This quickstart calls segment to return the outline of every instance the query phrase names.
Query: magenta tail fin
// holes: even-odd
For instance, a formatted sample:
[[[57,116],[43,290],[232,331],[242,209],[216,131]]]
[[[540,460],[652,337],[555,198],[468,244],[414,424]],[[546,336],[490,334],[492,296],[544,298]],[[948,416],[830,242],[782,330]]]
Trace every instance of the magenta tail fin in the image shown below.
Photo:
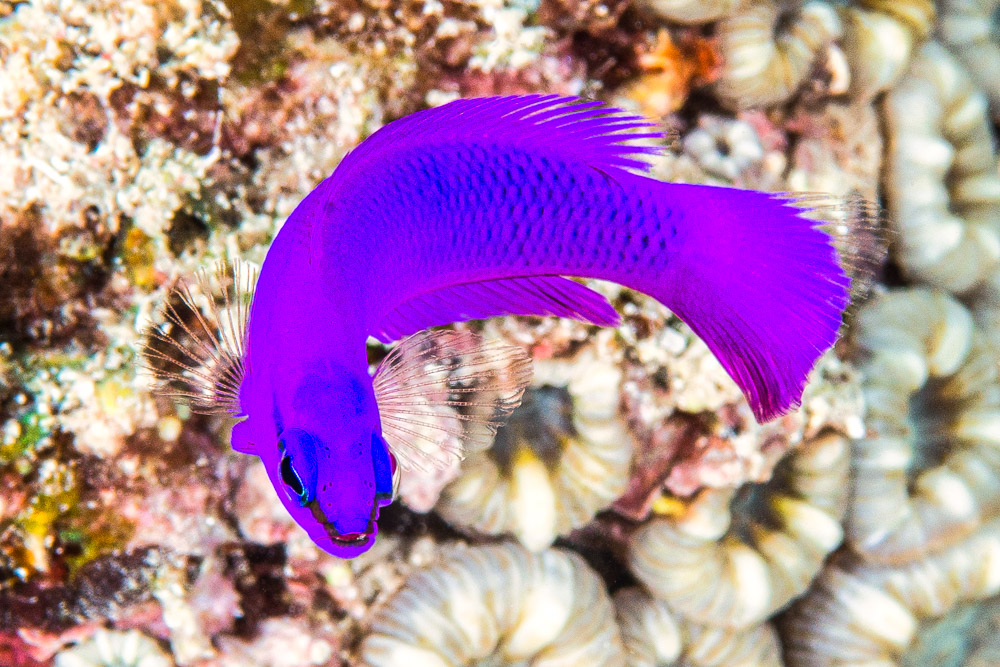
[[[866,259],[871,254],[854,250],[850,238],[870,238],[862,234],[852,236],[851,229],[877,229],[877,211],[860,199],[837,200],[831,197],[779,195],[723,188],[672,186],[699,189],[683,193],[697,202],[686,210],[693,219],[679,249],[667,294],[656,295],[701,337],[744,392],[759,422],[769,420],[799,405],[807,378],[819,357],[836,341],[844,312],[851,300],[852,283],[862,284],[874,265]]]

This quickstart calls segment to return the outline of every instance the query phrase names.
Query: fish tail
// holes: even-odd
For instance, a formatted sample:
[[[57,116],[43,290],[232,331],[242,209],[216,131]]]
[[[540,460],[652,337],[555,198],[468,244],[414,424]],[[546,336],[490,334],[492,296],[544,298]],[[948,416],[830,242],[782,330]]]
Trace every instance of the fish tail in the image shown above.
[[[820,356],[836,341],[854,286],[864,285],[875,269],[878,251],[872,249],[878,224],[878,211],[858,196],[840,200],[828,196],[771,194],[733,189],[657,184],[667,189],[666,201],[690,201],[669,278],[651,293],[669,307],[702,338],[746,395],[758,421],[770,420],[799,405],[808,375]],[[676,188],[688,189],[678,199]]]

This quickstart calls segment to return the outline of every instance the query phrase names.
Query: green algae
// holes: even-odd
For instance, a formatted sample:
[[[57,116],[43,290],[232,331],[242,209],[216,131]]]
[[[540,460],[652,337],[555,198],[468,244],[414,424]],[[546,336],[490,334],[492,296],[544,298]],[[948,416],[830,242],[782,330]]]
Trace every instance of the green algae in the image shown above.
[[[10,443],[0,441],[0,467],[23,462],[37,447],[40,442],[50,434],[42,425],[42,418],[37,412],[29,411],[16,420],[19,428],[18,436]]]
[[[15,561],[14,565],[28,572],[49,570],[49,564],[43,560],[54,545],[58,545],[58,552],[70,575],[88,562],[123,549],[134,533],[134,524],[106,507],[100,502],[91,500],[81,477],[80,462],[57,462],[50,459],[35,467],[39,478],[27,506],[10,520],[0,525],[0,533],[18,535],[24,548],[11,550],[9,554]]]

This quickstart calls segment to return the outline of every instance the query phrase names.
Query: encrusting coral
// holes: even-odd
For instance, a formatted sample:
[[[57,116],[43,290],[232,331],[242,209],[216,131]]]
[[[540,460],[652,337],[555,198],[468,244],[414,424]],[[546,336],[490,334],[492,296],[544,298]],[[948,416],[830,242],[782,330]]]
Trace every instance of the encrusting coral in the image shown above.
[[[997,172],[995,139],[984,93],[975,88],[967,73],[941,45],[932,41],[921,48],[904,78],[887,96],[885,115],[888,134],[884,184],[890,217],[898,231],[895,257],[906,276],[960,294],[971,290],[990,276],[1000,264],[1000,178]]]
[[[393,667],[406,664],[416,667],[442,667],[475,664],[499,664],[566,665],[611,667],[624,665],[624,651],[611,602],[601,581],[577,554],[556,549],[532,553],[513,543],[476,547],[444,549],[441,560],[410,576],[404,585],[370,620],[370,631],[359,648],[361,663],[373,667]]]
[[[888,292],[869,303],[858,315],[853,337],[864,354],[861,366],[865,380],[868,434],[854,443],[852,450],[853,495],[846,522],[846,535],[852,547],[871,561],[893,563],[908,561],[957,542],[995,515],[1000,505],[1000,460],[996,455],[1000,434],[995,427],[1000,413],[1000,360],[977,333],[971,315],[962,305],[943,292],[919,287]]]

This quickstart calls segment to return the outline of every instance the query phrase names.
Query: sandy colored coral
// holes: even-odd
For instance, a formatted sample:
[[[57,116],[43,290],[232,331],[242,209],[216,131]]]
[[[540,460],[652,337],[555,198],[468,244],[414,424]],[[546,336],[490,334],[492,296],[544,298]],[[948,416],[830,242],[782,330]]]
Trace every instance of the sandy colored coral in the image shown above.
[[[601,334],[595,344],[572,357],[535,361],[533,384],[523,402],[498,433],[490,450],[469,456],[463,463],[461,475],[445,489],[435,510],[454,525],[489,534],[514,533],[522,543],[535,550],[548,546],[556,537],[588,522],[598,510],[605,508],[624,490],[633,448],[632,439],[619,412],[619,389],[622,373],[615,363],[609,335]]]
[[[508,664],[603,666],[624,665],[624,653],[611,602],[598,578],[578,555],[558,550],[547,550],[534,554],[513,543],[490,546],[448,549],[437,563],[412,575],[401,590],[370,620],[370,632],[360,647],[361,663],[375,667],[405,664],[440,667],[492,661]]]
[[[996,74],[1000,69],[1000,37],[998,33],[998,11],[1000,4],[997,0],[940,0],[940,26],[939,31],[941,39],[966,67],[978,86],[983,89],[990,101],[993,118],[1000,118],[1000,86]]]
[[[172,663],[169,658],[152,639],[144,636],[136,630],[121,632],[99,630],[91,639],[65,651],[59,652],[54,661],[55,667],[105,667],[112,665],[123,667],[167,667]]]
[[[799,7],[793,2],[789,7],[773,0],[753,0],[732,16],[719,22],[716,28],[724,63],[720,77],[714,86],[715,93],[729,106],[740,109],[778,104],[789,99],[806,79],[823,50],[841,35],[840,19],[832,7],[821,0],[812,0]]]
[[[894,85],[905,72],[909,64],[916,41],[913,32],[903,23],[888,14],[853,6],[841,8],[840,13],[844,28],[841,43],[850,71],[849,91],[852,97],[869,99]]]
[[[842,535],[840,520],[847,502],[848,442],[842,436],[831,434],[812,439],[793,452],[768,484],[760,488],[706,490],[689,505],[663,508],[674,515],[655,519],[644,525],[630,538],[629,559],[631,570],[655,596],[684,617],[700,624],[742,629],[761,622],[805,590],[819,570],[825,557],[841,543]]]
[[[996,459],[997,434],[995,425],[1000,411],[1000,360],[978,335],[968,310],[940,291],[915,288],[890,292],[875,299],[859,315],[854,337],[866,354],[862,368],[868,408],[866,437],[856,441],[853,447],[854,492],[846,524],[847,536],[853,548],[875,562],[902,563],[955,543],[995,516],[1000,504],[1000,468]]]
[[[925,623],[952,613],[962,603],[988,598],[1000,591],[1000,533],[995,522],[976,534],[939,553],[897,567],[882,567],[837,561],[821,574],[814,589],[790,610],[780,625],[786,656],[794,665],[884,665],[949,664],[920,662],[920,635],[926,631]],[[959,658],[960,654],[948,656],[949,661]],[[911,650],[918,655],[907,656]]]
[[[748,667],[782,667],[778,637],[768,622],[745,629],[715,628],[694,623],[674,613],[665,602],[653,598],[639,587],[620,589],[613,597],[627,653],[627,664],[631,667],[653,667],[671,665],[682,665],[692,667],[723,667],[736,664]]]
[[[990,276],[1000,263],[1000,189],[994,135],[984,94],[975,88],[967,73],[941,45],[931,42],[921,49],[906,75],[887,97],[886,112],[888,144],[885,184],[890,217],[898,231],[896,258],[907,277],[958,293],[967,292]]]
[[[691,23],[707,23],[730,15],[740,5],[740,0],[644,0],[643,3],[660,16],[670,21],[686,24]]]

